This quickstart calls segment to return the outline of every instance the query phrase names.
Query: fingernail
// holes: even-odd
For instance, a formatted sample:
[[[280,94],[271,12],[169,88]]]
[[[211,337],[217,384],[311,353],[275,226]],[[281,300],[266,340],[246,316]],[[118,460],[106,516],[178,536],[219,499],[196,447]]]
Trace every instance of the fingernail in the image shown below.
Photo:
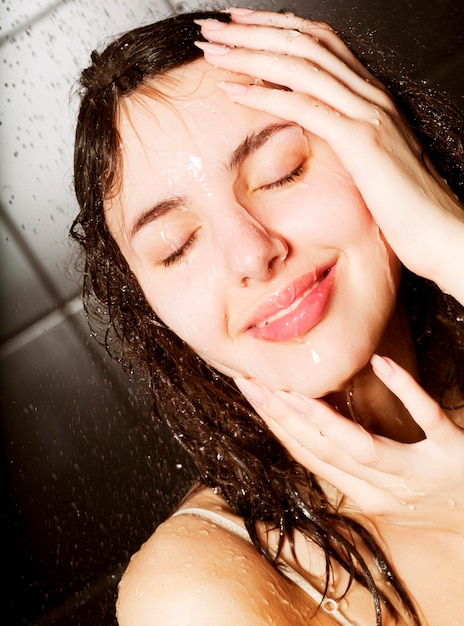
[[[256,12],[252,9],[241,7],[229,7],[231,8],[224,9],[224,12],[237,15],[248,15],[254,12]]]
[[[394,375],[395,371],[393,367],[390,359],[374,354],[371,358],[370,362],[374,372],[379,378],[384,379],[389,379]]]
[[[244,93],[249,89],[250,85],[239,83],[234,83],[225,81],[217,82],[217,86],[224,91],[225,91],[228,96],[234,101],[234,97]]]
[[[210,30],[219,30],[225,28],[227,25],[227,23],[222,21],[211,18],[207,18],[209,19],[200,19],[194,20],[194,23],[202,27],[205,27]]]
[[[253,404],[261,406],[265,406],[267,400],[267,396],[265,391],[259,386],[255,383],[247,379],[241,378],[236,378],[235,381],[236,385],[246,398]]]
[[[311,401],[303,397],[296,396],[291,393],[279,390],[274,393],[289,406],[301,413],[306,415],[310,413],[311,407],[310,403]]]
[[[212,55],[219,56],[225,55],[231,52],[230,48],[224,45],[215,44],[209,42],[195,41],[194,44],[205,52]]]

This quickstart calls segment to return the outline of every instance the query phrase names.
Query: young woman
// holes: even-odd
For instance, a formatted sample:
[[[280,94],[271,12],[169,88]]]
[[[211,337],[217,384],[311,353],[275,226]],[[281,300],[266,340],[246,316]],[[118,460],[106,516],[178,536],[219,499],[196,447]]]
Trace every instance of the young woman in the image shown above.
[[[464,553],[463,314],[464,218],[458,196],[464,158],[460,139],[449,130],[455,112],[404,84],[397,105],[384,85],[360,63],[327,25],[282,14],[233,9],[225,13],[198,13],[180,16],[124,34],[93,60],[82,77],[83,94],[76,135],[75,184],[81,211],[71,231],[85,251],[84,294],[88,313],[96,327],[106,314],[104,341],[118,359],[143,364],[151,380],[155,416],[164,420],[196,461],[200,483],[132,560],[120,585],[118,616],[120,625],[210,625],[463,624]]]

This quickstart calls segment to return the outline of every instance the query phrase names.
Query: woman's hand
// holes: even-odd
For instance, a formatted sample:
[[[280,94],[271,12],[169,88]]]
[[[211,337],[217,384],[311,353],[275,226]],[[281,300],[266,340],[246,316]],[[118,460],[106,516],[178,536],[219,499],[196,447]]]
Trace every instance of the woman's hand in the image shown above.
[[[464,214],[462,205],[424,157],[422,147],[397,109],[384,86],[374,78],[327,25],[288,15],[231,8],[233,23],[227,24],[214,20],[202,20],[202,34],[210,43],[199,43],[207,61],[218,67],[264,80],[266,85],[225,82],[219,85],[233,101],[296,123],[327,141],[352,177],[389,244],[403,263],[412,271],[435,282],[444,290],[464,303],[464,282],[461,277],[464,264]]]
[[[383,382],[404,404],[425,434],[425,439],[413,444],[403,444],[384,437],[371,434],[361,426],[343,417],[322,401],[280,391],[273,393],[260,384],[243,379],[235,380],[238,386],[271,430],[297,461],[319,477],[333,485],[367,514],[381,516],[397,524],[437,529],[464,534],[464,430],[455,425],[409,374],[390,359],[374,355],[371,362],[375,373]]]

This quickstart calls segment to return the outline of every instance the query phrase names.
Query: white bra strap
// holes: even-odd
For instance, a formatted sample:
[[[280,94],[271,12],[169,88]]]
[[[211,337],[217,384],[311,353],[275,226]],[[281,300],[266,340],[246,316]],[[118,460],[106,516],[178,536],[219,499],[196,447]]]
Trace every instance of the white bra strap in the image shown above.
[[[223,515],[219,513],[206,509],[190,507],[178,510],[172,515],[175,516],[183,514],[189,515],[187,514],[195,515],[213,523],[236,535],[237,535],[249,543],[252,544],[251,538],[245,528],[244,528],[237,523],[227,518]]]
[[[279,566],[286,576],[310,596],[325,612],[329,614],[342,626],[354,626],[352,622],[348,621],[339,610],[337,601],[327,597],[324,598],[321,593],[310,584],[307,580],[285,563],[280,562]],[[194,507],[177,510],[172,516],[185,515],[194,515],[211,522],[224,529],[240,537],[252,545],[252,542],[247,530],[236,522],[231,520],[219,513],[206,509]]]

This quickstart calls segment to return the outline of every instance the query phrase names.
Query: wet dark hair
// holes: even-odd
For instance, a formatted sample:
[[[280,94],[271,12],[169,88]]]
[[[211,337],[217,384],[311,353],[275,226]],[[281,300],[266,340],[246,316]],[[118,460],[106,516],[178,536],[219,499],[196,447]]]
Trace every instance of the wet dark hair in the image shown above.
[[[109,352],[127,368],[142,368],[149,383],[153,400],[153,415],[167,424],[195,462],[201,483],[215,489],[243,519],[257,549],[276,566],[277,555],[271,555],[256,531],[256,523],[263,520],[280,530],[281,544],[286,536],[291,540],[297,530],[311,538],[326,554],[326,591],[332,562],[339,562],[354,580],[368,588],[373,596],[378,624],[382,624],[382,606],[396,614],[402,605],[413,623],[419,623],[417,613],[406,591],[368,531],[352,519],[339,514],[328,502],[315,477],[293,460],[246,402],[231,380],[210,368],[154,314],[106,225],[103,208],[104,200],[117,186],[121,168],[117,114],[120,102],[153,78],[201,57],[201,53],[192,43],[202,37],[193,19],[210,17],[228,22],[228,14],[213,12],[196,12],[177,16],[123,34],[102,52],[92,52],[92,65],[82,73],[80,110],[77,124],[75,148],[75,188],[80,210],[70,232],[83,251],[83,293],[86,313],[93,331]],[[432,284],[404,270],[402,289],[417,343],[417,350],[425,387],[439,400],[446,389],[458,388],[464,378],[463,348],[464,340],[462,307]],[[405,79],[396,80],[382,76],[374,71],[394,93],[435,164],[455,191],[462,194],[463,148],[458,135],[447,129],[464,127],[458,112],[450,105],[443,106],[436,94],[424,88],[415,91]],[[361,543],[373,556],[385,584],[378,585],[357,547]]]

